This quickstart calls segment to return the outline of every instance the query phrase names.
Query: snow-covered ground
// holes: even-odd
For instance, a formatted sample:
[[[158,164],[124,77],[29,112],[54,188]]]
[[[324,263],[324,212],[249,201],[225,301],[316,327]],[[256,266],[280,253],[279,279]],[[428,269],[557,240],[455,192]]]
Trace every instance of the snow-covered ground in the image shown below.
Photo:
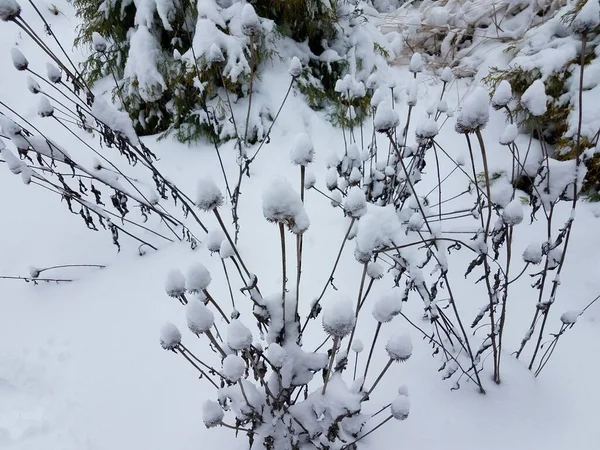
[[[165,276],[171,268],[186,270],[193,261],[202,261],[213,273],[214,296],[229,298],[217,256],[210,257],[206,249],[190,250],[188,244],[173,244],[139,257],[136,246],[122,239],[122,250],[118,254],[107,233],[89,231],[55,196],[35,186],[27,186],[0,165],[0,275],[28,275],[30,266],[41,267],[60,264],[103,264],[107,268],[66,268],[52,272],[52,276],[76,279],[71,283],[35,285],[16,280],[0,280],[0,448],[70,450],[248,448],[245,440],[224,429],[207,430],[202,422],[202,403],[215,393],[179,358],[162,350],[158,342],[159,329],[167,320],[185,328],[185,315],[179,303],[164,293]],[[534,378],[523,361],[511,357],[530,321],[536,301],[527,276],[515,283],[509,304],[502,385],[494,386],[488,366],[482,374],[488,395],[482,395],[464,379],[458,391],[437,372],[440,364],[417,331],[397,316],[393,328],[410,332],[415,348],[410,361],[396,366],[373,397],[373,404],[381,405],[402,384],[409,386],[412,410],[407,421],[389,423],[361,445],[366,448],[530,450],[595,449],[600,441],[597,410],[600,399],[597,383],[600,304],[595,304],[561,340],[553,358],[539,378]],[[324,188],[325,160],[330,151],[343,149],[342,133],[327,122],[322,114],[310,110],[298,95],[293,97],[285,106],[268,144],[252,167],[252,177],[245,181],[240,210],[242,226],[240,249],[261,280],[264,291],[275,291],[281,283],[277,227],[263,220],[261,193],[274,177],[283,176],[297,186],[298,169],[289,163],[290,144],[299,132],[307,132],[313,139],[317,157],[312,166],[319,186]],[[551,330],[559,330],[561,312],[582,308],[600,292],[600,276],[598,218],[592,205],[580,203],[555,309],[548,322]],[[305,236],[304,290],[307,300],[317,296],[325,282],[347,226],[347,220],[315,191],[307,192],[307,210],[313,232]],[[55,123],[37,118],[37,99],[27,92],[25,78],[10,67],[10,49],[16,44],[42,74],[46,61],[12,25],[2,23],[0,27],[0,56],[5,63],[1,74],[0,100],[61,141],[70,154],[81,152],[75,141]],[[209,175],[220,182],[216,156],[211,146],[200,144],[188,147],[167,139],[159,142],[149,138],[144,141],[160,156],[159,167],[185,191],[193,193],[199,177]],[[470,260],[459,253],[450,271],[460,310],[471,319],[485,301],[485,290],[462,277]],[[356,295],[361,269],[352,256],[350,244],[335,281],[342,294]],[[275,105],[282,98],[288,85],[287,67],[277,62],[260,81]],[[42,10],[63,42],[71,42],[77,21],[65,0],[54,2],[64,14],[56,16]],[[546,224],[524,220],[515,234],[515,251],[522,252],[531,241],[541,242]],[[439,79],[422,75],[419,86],[419,103],[414,117],[420,118],[441,89]],[[440,140],[454,157],[466,154],[464,139],[454,133],[453,118],[442,128]],[[505,148],[495,144],[489,152],[492,171],[506,168],[510,161]],[[495,143],[505,129],[502,114],[494,112],[484,135]],[[469,79],[454,82],[448,102],[455,108],[469,88]],[[456,172],[445,185],[447,197],[466,188],[466,180]],[[411,77],[406,67],[397,67],[393,73],[401,93]],[[418,320],[423,306],[413,297],[403,312]],[[234,152],[229,144],[224,151],[227,169],[235,173]],[[392,287],[390,279],[375,287],[375,296]],[[490,61],[499,54],[496,48],[481,48]],[[375,362],[382,367],[388,358],[380,348]],[[454,165],[442,158],[442,172],[449,173]],[[371,336],[372,330],[366,322],[358,336]],[[183,340],[193,346],[195,337],[186,330]],[[469,208],[473,200],[462,197],[451,208],[462,202]],[[570,205],[556,212],[567,219]],[[201,217],[212,227],[214,218],[206,214]],[[451,226],[470,230],[468,221]],[[406,105],[399,103],[401,118]]]

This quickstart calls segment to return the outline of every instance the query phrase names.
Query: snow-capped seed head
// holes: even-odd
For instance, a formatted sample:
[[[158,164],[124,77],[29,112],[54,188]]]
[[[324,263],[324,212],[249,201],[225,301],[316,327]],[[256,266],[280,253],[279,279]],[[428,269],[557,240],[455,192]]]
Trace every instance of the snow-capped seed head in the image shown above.
[[[400,120],[397,111],[391,108],[389,101],[382,101],[378,106],[376,110],[374,122],[374,126],[376,131],[381,133],[385,133],[389,132],[399,126]]]
[[[202,211],[212,211],[222,205],[224,200],[222,193],[214,181],[210,178],[204,178],[198,181],[197,189],[196,204]]]
[[[221,259],[226,259],[235,256],[235,252],[230,242],[226,239],[221,242],[221,244],[219,250],[219,254]]]
[[[492,97],[491,101],[493,106],[498,109],[502,108],[507,106],[511,100],[513,96],[512,89],[510,83],[506,80],[502,80],[498,85]]]
[[[356,247],[354,252],[354,256],[357,262],[361,263],[362,264],[368,263],[371,259],[372,255],[372,253],[368,251],[363,251],[359,249],[361,248]]]
[[[351,349],[356,353],[361,353],[364,349],[364,345],[362,341],[360,339],[356,338],[355,338],[352,343]]]
[[[455,128],[458,133],[471,133],[479,130],[485,127],[489,120],[489,98],[487,93],[483,87],[478,86],[467,97],[457,118]]]
[[[3,21],[9,21],[14,19],[19,16],[21,12],[21,8],[19,4],[14,0],[2,0],[0,3],[0,19]]]
[[[189,292],[193,294],[196,294],[203,291],[209,287],[211,280],[211,276],[209,271],[203,264],[198,262],[192,265],[188,270],[186,280],[186,287]]]
[[[393,360],[402,362],[407,360],[411,356],[412,352],[412,343],[409,335],[403,333],[401,334],[397,334],[391,337],[388,341],[385,348],[389,357]]]
[[[287,355],[285,349],[276,343],[271,343],[267,349],[267,357],[273,366],[279,368],[283,366],[285,362]]]
[[[331,204],[333,207],[337,207],[341,205],[342,203],[342,195],[340,191],[335,191],[330,194]]]
[[[347,215],[353,218],[357,219],[361,217],[367,213],[367,204],[364,191],[358,187],[355,186],[350,189],[346,197],[344,205],[344,209]]]
[[[314,187],[316,183],[316,178],[315,174],[311,170],[307,170],[305,173],[305,190],[308,190]]]
[[[377,280],[383,278],[384,274],[384,269],[382,265],[376,262],[370,262],[367,266],[367,275],[371,278]]]
[[[338,175],[337,170],[333,167],[331,167],[327,170],[325,178],[326,186],[328,190],[332,191],[336,189],[338,185]]]
[[[373,90],[377,88],[379,84],[379,78],[378,74],[375,72],[371,74],[370,74],[366,81],[366,88],[369,89]]]
[[[522,256],[524,261],[535,265],[539,264],[543,258],[542,246],[540,244],[530,243],[526,248]]]
[[[443,113],[445,113],[449,110],[448,105],[445,99],[441,99],[437,104],[437,111]]]
[[[178,347],[181,342],[182,336],[178,328],[174,325],[170,323],[166,323],[161,329],[160,336],[160,343],[163,349],[168,350],[172,350]]]
[[[101,35],[97,32],[93,32],[92,35],[92,43],[93,47],[96,52],[103,53],[107,50],[108,46],[106,39]]]
[[[268,189],[263,193],[262,204],[263,214],[267,221],[275,223],[284,223],[293,228],[297,218],[308,219],[302,215],[304,207],[298,193],[294,190],[289,182],[281,177],[272,182]]]
[[[290,153],[290,157],[292,164],[302,166],[306,166],[311,163],[314,159],[314,148],[313,143],[310,137],[305,133],[300,133],[297,137]]]
[[[50,63],[46,63],[47,75],[48,79],[53,83],[60,83],[62,78],[62,74],[60,70],[57,67]]]
[[[515,225],[520,224],[523,220],[524,215],[522,202],[519,198],[515,198],[507,204],[502,213],[502,219],[505,224],[510,225]]]
[[[414,106],[417,104],[418,96],[418,84],[416,79],[412,78],[408,83],[406,90],[407,98],[407,104],[410,106]]]
[[[582,314],[582,310],[570,310],[563,313],[560,318],[561,322],[565,325],[572,325],[576,323],[578,319],[578,317]]]
[[[453,74],[451,68],[449,67],[445,67],[442,71],[440,78],[442,82],[447,83],[451,82],[453,78]]]
[[[374,317],[378,322],[383,323],[389,322],[402,311],[402,296],[394,290],[382,296],[374,305],[372,313]]]
[[[246,3],[242,10],[242,31],[245,35],[250,36],[254,36],[260,33],[261,29],[261,25],[260,20],[258,16],[255,11],[254,7],[250,4]]]
[[[208,61],[212,64],[219,64],[224,62],[225,58],[220,47],[215,43],[213,43],[210,48],[209,53]]]
[[[518,129],[516,124],[512,123],[506,125],[505,129],[499,139],[499,143],[502,145],[508,145],[513,142],[516,138],[518,134]]]
[[[182,272],[177,269],[173,269],[168,273],[167,278],[165,284],[165,290],[167,294],[172,297],[178,297],[186,292],[186,286],[185,288],[186,281],[184,276]]]
[[[600,26],[600,3],[596,0],[587,0],[573,20],[571,24],[572,30],[576,33],[582,34],[591,32]]]
[[[214,323],[214,315],[210,309],[206,307],[203,303],[197,300],[191,300],[186,307],[186,318],[188,327],[194,334],[201,334],[210,330]]]
[[[233,350],[238,351],[243,350],[249,348],[252,344],[253,338],[252,333],[240,320],[236,319],[230,322],[227,329],[227,343],[229,347]]]
[[[27,70],[28,66],[29,63],[27,59],[20,50],[16,48],[12,48],[11,50],[11,54],[12,60],[14,66],[18,71],[22,71]]]
[[[526,109],[527,109],[532,116],[540,116],[545,114],[547,110],[547,97],[544,82],[538,79],[532,83],[529,87],[523,94],[521,98],[521,102]]]
[[[329,301],[324,308],[322,322],[325,332],[331,336],[341,338],[351,333],[355,323],[355,314],[350,299],[339,299],[335,300]]]
[[[224,417],[224,412],[219,403],[211,400],[207,400],[204,404],[202,409],[202,413],[203,421],[206,427],[209,428],[215,427],[220,425]]]
[[[408,388],[406,385],[402,385],[400,386],[399,386],[397,391],[400,396],[407,396],[408,398],[409,394]]]
[[[29,273],[31,278],[38,278],[40,274],[41,270],[37,267],[33,266],[29,266]],[[2,151],[3,150],[5,149],[5,145],[3,141],[2,142],[0,145]]]
[[[401,395],[395,399],[391,404],[390,409],[392,417],[397,420],[405,420],[409,416],[410,408],[410,401],[408,396]]]
[[[27,77],[27,87],[30,92],[34,94],[37,94],[41,92],[41,88],[38,82],[32,78],[31,77]]]
[[[223,376],[233,383],[237,382],[243,377],[246,367],[245,361],[240,356],[233,354],[226,356],[223,361],[222,366],[222,370]]]
[[[418,73],[423,71],[423,67],[424,65],[421,54],[417,52],[412,55],[409,65],[409,70],[413,73]]]
[[[38,109],[37,111],[39,116],[44,117],[49,117],[53,116],[54,110],[54,108],[50,103],[47,97],[43,96],[41,96],[38,105]]]
[[[206,245],[208,250],[212,253],[219,252],[222,243],[225,238],[223,233],[220,229],[216,228],[211,230],[210,230],[206,239]]]
[[[415,133],[418,139],[433,139],[438,133],[438,126],[436,121],[431,117],[420,123],[417,126]]]
[[[310,220],[304,208],[303,207],[295,217],[294,222],[289,228],[292,233],[296,234],[301,234],[305,232],[310,226]]]
[[[290,64],[288,72],[293,78],[297,78],[298,77],[302,74],[302,70],[303,70],[302,64],[298,57],[294,56],[291,61]]]

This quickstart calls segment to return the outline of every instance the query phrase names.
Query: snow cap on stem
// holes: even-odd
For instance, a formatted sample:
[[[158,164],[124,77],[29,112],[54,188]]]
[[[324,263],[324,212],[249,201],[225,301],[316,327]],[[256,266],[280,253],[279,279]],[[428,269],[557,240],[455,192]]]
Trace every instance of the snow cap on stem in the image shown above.
[[[263,214],[267,221],[275,223],[285,223],[294,233],[300,233],[306,231],[310,223],[299,194],[294,190],[289,182],[281,177],[272,182],[268,189],[263,194],[262,204]]]
[[[410,402],[409,397],[404,395],[400,395],[391,403],[390,408],[392,417],[397,420],[404,420],[408,417],[410,410]]]
[[[214,181],[210,178],[203,178],[198,181],[197,188],[196,204],[202,211],[212,211],[222,205],[224,200],[222,193]]]
[[[37,94],[41,92],[41,88],[38,82],[31,77],[27,77],[27,87],[30,92],[34,94]]]
[[[283,366],[285,362],[287,355],[285,349],[276,343],[271,343],[267,349],[267,357],[273,366],[279,368]]]
[[[219,46],[215,43],[213,43],[210,48],[209,51],[209,55],[208,59],[209,63],[214,64],[219,64],[225,61],[225,58]]]
[[[224,412],[219,403],[211,400],[207,400],[204,404],[202,410],[202,415],[204,424],[207,428],[211,428],[220,425],[224,417]]]
[[[212,253],[219,252],[221,247],[222,242],[224,241],[225,237],[223,233],[220,229],[216,228],[210,230],[206,239],[206,245],[208,250]]]
[[[515,198],[507,204],[502,213],[502,219],[505,224],[510,225],[515,225],[520,224],[523,220],[524,215],[522,202],[519,198]]]
[[[53,116],[54,112],[54,108],[50,103],[47,97],[43,96],[41,96],[39,101],[38,106],[37,112],[40,117],[49,117]]]
[[[160,337],[160,343],[163,349],[168,350],[172,350],[176,348],[181,342],[182,336],[179,330],[176,326],[171,323],[167,323],[161,328]]]
[[[244,360],[240,356],[233,354],[226,356],[222,364],[223,372],[223,376],[233,383],[238,382],[243,376],[245,371],[246,365]]]
[[[510,83],[506,80],[502,80],[496,88],[491,100],[494,107],[498,109],[501,108],[506,107],[513,97],[512,90]]]
[[[186,292],[186,286],[185,288],[186,281],[184,276],[179,269],[173,269],[168,273],[165,285],[165,290],[167,294],[171,297],[178,297]]]
[[[383,100],[378,106],[376,110],[374,122],[374,126],[376,131],[381,133],[385,133],[390,131],[399,126],[400,122],[398,114],[391,106],[389,100]]]
[[[221,243],[219,250],[219,255],[221,259],[226,259],[235,256],[235,252],[229,240],[225,239]]]
[[[412,343],[409,335],[404,333],[396,334],[389,339],[385,347],[389,357],[393,360],[403,362],[407,360],[411,356],[412,352]]]
[[[344,209],[347,215],[353,218],[357,219],[361,217],[367,213],[367,204],[364,191],[358,187],[356,186],[349,189],[344,205]]]
[[[292,149],[290,153],[290,157],[292,164],[302,166],[306,166],[314,161],[314,148],[313,143],[310,137],[305,133],[300,133],[297,137],[295,141]]]
[[[451,68],[449,67],[445,67],[442,71],[440,78],[442,82],[447,83],[451,82],[453,78],[453,74]]]
[[[235,319],[228,325],[227,332],[227,344],[232,350],[237,351],[243,350],[249,348],[252,344],[253,338],[252,333],[239,319]]]
[[[0,0],[0,19],[6,22],[14,19],[19,16],[21,12],[21,8],[19,4],[14,0]]]
[[[107,50],[108,46],[106,39],[101,35],[97,32],[93,32],[92,35],[92,41],[93,47],[96,52],[103,53]]]
[[[214,315],[211,310],[206,307],[203,303],[197,300],[191,300],[186,307],[186,318],[188,327],[194,334],[202,334],[210,330],[214,323]]]
[[[261,25],[259,17],[256,13],[254,7],[250,3],[246,3],[242,10],[242,23],[241,25],[243,33],[248,36],[253,36],[259,34],[261,29]]]
[[[534,116],[540,116],[546,113],[547,109],[547,97],[543,81],[538,79],[532,83],[530,87],[524,92],[521,98],[521,102],[526,109]]]
[[[189,292],[193,294],[196,294],[208,288],[211,281],[211,275],[207,268],[203,264],[198,262],[192,265],[188,270],[186,280],[186,287]]]
[[[322,323],[326,333],[334,337],[341,338],[351,333],[355,323],[355,314],[350,299],[338,299],[330,301],[324,308]]]
[[[573,20],[571,24],[572,30],[576,33],[584,34],[592,31],[600,25],[600,4],[598,0],[587,0]]]
[[[530,243],[526,248],[522,256],[524,261],[535,265],[539,264],[543,258],[542,246],[538,243]]]
[[[378,322],[383,323],[389,322],[402,311],[402,296],[397,290],[393,290],[385,294],[374,304],[372,313],[374,317]]]
[[[360,353],[364,350],[364,346],[362,341],[360,339],[356,338],[355,338],[352,343],[351,349],[356,353]]]
[[[489,98],[487,93],[483,87],[477,86],[468,96],[464,102],[463,106],[458,115],[455,127],[455,130],[459,133],[471,133],[479,130],[485,127],[489,120]]]
[[[499,143],[502,145],[508,145],[513,142],[516,138],[518,134],[518,129],[516,124],[512,123],[508,124],[507,124],[504,131],[499,139]]]
[[[12,48],[11,50],[11,54],[12,60],[14,66],[18,71],[22,71],[27,70],[29,63],[27,59],[20,50],[16,48]]]
[[[409,65],[409,68],[410,72],[415,73],[415,74],[423,71],[424,64],[420,53],[417,52],[412,55]]]
[[[62,78],[62,74],[60,70],[57,67],[50,63],[46,63],[47,75],[48,79],[53,83],[60,83]]]
[[[377,280],[383,278],[384,274],[384,269],[382,265],[377,262],[369,262],[367,266],[367,275],[371,278]]]
[[[288,73],[294,78],[298,78],[301,74],[303,69],[302,64],[298,57],[294,56],[291,61],[290,64]]]

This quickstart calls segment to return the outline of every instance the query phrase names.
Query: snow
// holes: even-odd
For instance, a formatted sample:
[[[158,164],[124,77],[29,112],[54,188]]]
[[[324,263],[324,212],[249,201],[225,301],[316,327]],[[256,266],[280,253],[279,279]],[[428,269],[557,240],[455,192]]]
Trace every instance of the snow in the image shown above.
[[[211,400],[206,400],[203,405],[202,410],[202,419],[204,423],[207,428],[211,428],[219,425],[222,421],[224,417],[224,412],[220,405],[216,402]]]
[[[19,4],[14,0],[0,0],[0,20],[5,21],[11,20],[20,14],[21,8]]]
[[[197,300],[190,300],[186,306],[186,318],[188,327],[193,334],[202,334],[208,332],[214,323],[214,315],[210,309],[201,302]]]
[[[380,132],[387,132],[399,126],[400,120],[397,112],[390,107],[389,100],[385,100],[380,103],[377,107],[374,122],[375,129]]]
[[[466,133],[473,132],[485,127],[489,120],[489,98],[487,93],[484,88],[480,86],[476,86],[472,92],[467,97],[464,101],[463,105],[457,117],[455,129],[459,133]]]
[[[560,318],[561,322],[566,325],[572,325],[576,323],[578,319],[582,314],[582,310],[570,310],[563,313]]]
[[[166,323],[161,329],[160,334],[160,343],[162,347],[166,350],[172,350],[178,347],[181,342],[182,336],[178,328],[174,325],[170,323]]]
[[[162,63],[162,55],[160,51],[159,43],[156,38],[145,25],[139,25],[132,34],[129,41],[130,45],[127,60],[124,71],[124,76],[138,82],[135,88],[132,83],[128,83],[128,89],[132,91],[137,91],[142,99],[147,102],[151,102],[156,101],[161,98],[163,90],[166,89],[166,83],[157,66]]]
[[[227,344],[232,350],[237,351],[243,350],[249,348],[252,344],[253,338],[252,333],[239,319],[233,319],[227,328]]]
[[[54,113],[54,108],[50,103],[50,102],[47,97],[43,96],[41,96],[38,105],[38,114],[42,117],[49,117],[53,115]]]
[[[524,107],[534,116],[540,116],[546,113],[547,109],[547,99],[544,82],[538,79],[532,83],[532,85],[522,94],[521,101]]]
[[[405,361],[411,356],[413,347],[411,340],[409,335],[405,333],[397,333],[390,338],[386,344],[385,348],[389,358],[395,361]]]
[[[514,142],[517,137],[518,133],[518,129],[516,125],[511,123],[512,124],[507,124],[500,138],[499,139],[499,143],[502,145],[508,145]]]
[[[212,178],[202,178],[197,182],[196,195],[196,206],[204,211],[211,211],[221,206],[224,200],[221,191]]]
[[[600,3],[595,0],[587,0],[575,17],[571,25],[572,29],[577,33],[588,33],[592,31],[600,25]]]
[[[410,399],[404,395],[400,395],[391,403],[390,408],[391,414],[394,419],[399,420],[404,420],[408,418],[410,410]]]
[[[392,319],[402,311],[402,297],[399,290],[392,290],[383,296],[374,304],[372,313],[375,320],[381,323],[386,323],[392,321]]]
[[[242,10],[242,20],[241,24],[244,34],[251,36],[260,33],[261,27],[260,20],[251,4],[246,3]]]
[[[173,269],[168,272],[167,277],[165,283],[165,291],[169,296],[173,297],[177,297],[185,293],[186,289],[186,280],[182,272],[178,269]]]
[[[97,32],[93,32],[92,35],[92,41],[93,47],[96,52],[103,53],[107,50],[108,46],[107,40],[103,37]]]
[[[54,65],[50,63],[46,63],[46,71],[48,80],[52,82],[53,83],[60,83],[62,78],[62,74],[60,70]]]
[[[522,256],[524,261],[530,263],[538,265],[542,260],[542,246],[538,243],[530,243],[524,251]]]
[[[292,77],[296,78],[301,75],[302,71],[302,64],[298,57],[294,56],[291,61],[290,64],[288,72]]]
[[[267,357],[273,366],[278,368],[283,367],[286,361],[286,357],[287,357],[285,349],[276,343],[273,343],[268,346],[267,351]]]
[[[26,70],[28,67],[29,63],[27,59],[21,52],[19,49],[13,47],[11,50],[11,54],[12,60],[14,66],[17,70],[22,71]]]
[[[237,355],[228,355],[223,361],[222,365],[223,369],[223,374],[228,380],[232,382],[236,382],[242,378],[244,374],[246,367],[245,361],[241,357]]]
[[[187,272],[187,276],[185,278],[185,283],[186,288],[191,294],[195,294],[203,291],[208,288],[211,282],[211,275],[207,268],[201,263],[197,262],[190,267]]]
[[[353,352],[357,353],[357,354],[362,352],[364,350],[364,346],[362,341],[360,339],[356,338],[355,338],[352,343],[352,344],[351,348]]]
[[[222,51],[219,46],[215,43],[213,43],[210,48],[209,51],[209,62],[212,64],[219,64],[225,61],[225,58]]]
[[[440,76],[440,80],[445,83],[449,83],[453,80],[453,75],[452,71],[450,67],[444,67]]]
[[[221,244],[219,248],[219,254],[221,259],[225,259],[233,257],[235,254],[235,252],[229,240],[226,239],[221,242]]]
[[[370,262],[367,266],[367,274],[370,278],[375,279],[381,279],[384,275],[385,274],[383,266],[377,262]]]
[[[506,80],[502,80],[498,85],[492,97],[492,105],[499,108],[507,106],[511,100],[513,95],[512,90],[510,83]]]
[[[225,236],[221,230],[216,228],[210,230],[205,241],[207,249],[211,252],[219,252],[222,244],[225,239]]]
[[[324,306],[322,324],[326,333],[337,338],[341,338],[349,334],[352,330],[355,324],[355,314],[350,299],[342,298],[327,301]]]
[[[306,133],[302,133],[297,136],[291,151],[290,152],[290,157],[292,164],[302,166],[306,166],[313,162],[314,158],[314,147],[312,141]]]
[[[350,189],[346,197],[344,204],[344,210],[350,217],[355,218],[359,218],[365,215],[367,211],[367,204],[364,192],[360,188],[355,186]]]
[[[409,65],[409,70],[414,73],[419,73],[423,71],[424,65],[421,54],[417,52],[412,55]]]
[[[502,219],[505,224],[513,226],[522,223],[524,215],[522,202],[519,198],[515,198],[506,205],[503,210],[502,215]]]
[[[39,83],[29,76],[27,79],[27,83],[28,89],[31,93],[36,94],[42,91],[41,90]]]
[[[295,224],[301,225],[301,231],[308,229],[309,223],[300,197],[288,181],[282,178],[278,178],[271,182],[270,186],[263,192],[262,202],[263,216],[270,222],[285,223],[291,226]]]

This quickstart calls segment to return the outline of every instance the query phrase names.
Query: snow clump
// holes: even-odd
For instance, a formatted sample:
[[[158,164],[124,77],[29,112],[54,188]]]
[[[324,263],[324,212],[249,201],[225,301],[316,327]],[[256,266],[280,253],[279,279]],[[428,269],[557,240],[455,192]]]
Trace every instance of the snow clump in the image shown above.
[[[489,120],[489,104],[488,95],[484,88],[480,86],[477,86],[466,99],[460,112],[457,118],[455,128],[458,133],[471,133],[479,130],[485,127]]]
[[[340,300],[331,301],[325,306],[322,321],[325,332],[334,337],[340,338],[350,334],[355,324],[355,314],[350,299],[338,299]]]
[[[226,357],[223,361],[222,366],[223,370],[223,374],[228,380],[232,382],[236,382],[242,378],[244,374],[246,366],[244,361],[241,357],[237,355],[231,354]]]
[[[214,315],[211,310],[206,307],[203,303],[197,300],[194,300],[189,302],[186,308],[186,317],[188,328],[196,335],[202,334],[210,330],[214,323]]]
[[[384,295],[374,304],[372,313],[374,317],[378,322],[383,323],[389,322],[402,311],[402,296],[395,290],[392,291]]]
[[[219,403],[211,400],[207,400],[204,404],[202,410],[202,415],[204,424],[208,428],[214,427],[220,425],[224,417],[224,412]]]
[[[202,211],[211,211],[221,206],[224,200],[221,191],[212,179],[208,178],[204,178],[198,181],[197,188],[196,204]]]
[[[227,334],[227,344],[232,350],[237,351],[243,350],[249,348],[252,344],[253,338],[252,333],[239,319],[235,319],[228,325]]]
[[[165,290],[167,294],[171,297],[178,297],[186,292],[186,281],[184,276],[181,271],[177,269],[173,269],[168,273],[167,278],[165,284]]]
[[[201,263],[196,263],[190,267],[187,273],[186,282],[186,287],[189,292],[193,294],[196,294],[203,291],[208,288],[211,281],[211,277],[210,273],[206,267]]]
[[[182,337],[181,333],[178,328],[174,325],[170,323],[166,323],[161,329],[160,336],[160,343],[163,349],[168,350],[173,350],[178,347],[181,342]]]
[[[294,145],[290,153],[290,157],[292,164],[302,166],[306,166],[311,163],[314,159],[314,147],[311,139],[306,133],[302,133],[297,136]]]
[[[397,334],[391,337],[388,341],[385,347],[388,355],[392,360],[397,361],[403,362],[409,359],[412,353],[412,343],[409,335],[402,333],[404,334]]]

